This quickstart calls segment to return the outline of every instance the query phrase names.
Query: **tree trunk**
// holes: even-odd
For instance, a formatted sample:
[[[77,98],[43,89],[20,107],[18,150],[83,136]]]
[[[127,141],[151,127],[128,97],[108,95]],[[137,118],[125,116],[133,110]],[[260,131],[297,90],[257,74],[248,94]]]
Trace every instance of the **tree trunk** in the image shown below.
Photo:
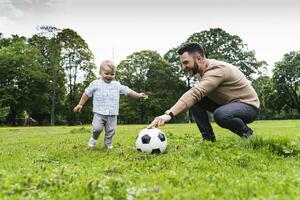
[[[52,127],[53,126],[55,125],[55,98],[56,92],[55,94],[55,90],[54,88],[52,93],[51,100],[52,101],[51,104],[51,117],[50,121],[52,122],[50,122]]]
[[[193,117],[192,114],[190,110],[188,110],[189,122],[190,123],[194,122],[193,121]]]
[[[16,117],[17,119],[17,114],[15,105],[11,105],[7,121],[8,123],[9,124],[13,126],[16,126],[17,125],[17,121]]]

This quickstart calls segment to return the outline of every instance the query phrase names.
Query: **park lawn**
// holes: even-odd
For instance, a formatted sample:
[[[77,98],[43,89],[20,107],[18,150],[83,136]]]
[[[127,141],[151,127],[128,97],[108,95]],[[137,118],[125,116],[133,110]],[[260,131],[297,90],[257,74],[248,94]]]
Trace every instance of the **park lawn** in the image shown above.
[[[135,150],[135,139],[140,130],[148,125],[118,125],[113,150],[103,149],[103,133],[100,138],[97,147],[93,150],[87,149],[87,142],[90,136],[91,125],[82,126],[28,127],[0,127],[0,199],[144,199],[266,199],[300,199],[300,120],[286,120],[284,121],[257,121],[249,125],[255,132],[255,137],[249,140],[240,139],[232,133],[213,124],[217,139],[216,143],[202,142],[196,124],[168,124],[160,129],[166,134],[168,141],[167,151],[162,154],[144,154]]]

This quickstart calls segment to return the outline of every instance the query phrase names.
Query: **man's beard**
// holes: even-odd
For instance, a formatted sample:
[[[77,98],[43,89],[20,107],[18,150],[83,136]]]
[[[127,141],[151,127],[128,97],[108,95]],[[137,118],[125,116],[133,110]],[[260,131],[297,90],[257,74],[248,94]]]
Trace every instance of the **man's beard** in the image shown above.
[[[192,76],[193,76],[198,73],[199,66],[194,59],[194,65],[192,71]]]

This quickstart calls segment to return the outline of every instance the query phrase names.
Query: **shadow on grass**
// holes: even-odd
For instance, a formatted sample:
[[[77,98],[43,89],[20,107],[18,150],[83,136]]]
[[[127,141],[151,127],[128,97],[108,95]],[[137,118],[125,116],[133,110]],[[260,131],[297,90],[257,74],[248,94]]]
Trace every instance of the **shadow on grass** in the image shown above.
[[[265,150],[270,152],[275,155],[287,157],[292,156],[300,156],[300,142],[295,140],[293,140],[286,138],[268,138],[254,137],[249,140],[245,141],[246,146],[255,150]]]
[[[75,134],[79,134],[90,133],[90,129],[83,127],[79,128],[75,128],[69,131],[71,132],[68,133]]]

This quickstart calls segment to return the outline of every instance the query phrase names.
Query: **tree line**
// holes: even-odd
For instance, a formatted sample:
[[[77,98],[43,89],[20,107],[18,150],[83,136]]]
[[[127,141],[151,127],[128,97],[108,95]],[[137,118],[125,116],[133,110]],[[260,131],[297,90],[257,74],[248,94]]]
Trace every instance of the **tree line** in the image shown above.
[[[93,54],[84,39],[75,31],[71,29],[61,29],[50,26],[43,26],[38,28],[38,32],[30,38],[16,35],[6,38],[0,33],[0,123],[8,125],[22,125],[27,117],[32,117],[41,125],[55,125],[64,124],[73,125],[81,123],[90,123],[92,119],[92,101],[88,101],[82,112],[78,114],[73,113],[73,107],[77,104],[84,89],[93,80],[97,78],[94,72],[98,69],[95,65]],[[258,94],[261,101],[260,119],[300,118],[300,51],[287,52],[282,59],[275,63],[272,76],[266,74],[267,63],[256,59],[254,50],[249,50],[247,46],[239,36],[230,34],[218,27],[195,33],[182,42],[198,42],[202,44],[206,53],[206,57],[225,61],[233,64],[239,68],[252,83]],[[181,70],[177,50],[181,44],[171,49],[162,56],[157,51],[145,50],[133,53],[118,64],[116,79],[122,83],[139,92],[146,92],[149,96],[148,101],[138,101],[122,96],[120,102],[120,110],[119,123],[147,123],[173,105],[182,94],[198,82],[194,78]],[[185,122],[194,120],[188,111],[175,118],[174,122]]]

